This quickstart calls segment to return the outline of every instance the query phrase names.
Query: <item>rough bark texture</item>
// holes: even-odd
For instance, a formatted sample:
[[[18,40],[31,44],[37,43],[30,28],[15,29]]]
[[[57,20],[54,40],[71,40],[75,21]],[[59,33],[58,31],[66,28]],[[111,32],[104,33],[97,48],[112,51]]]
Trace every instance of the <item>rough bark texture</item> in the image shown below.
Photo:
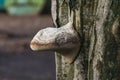
[[[75,29],[78,33],[81,39],[81,44],[79,54],[73,64],[69,64],[67,63],[65,58],[58,53],[56,55],[56,72],[57,80],[119,80],[120,78],[120,32],[120,0],[52,0],[52,12],[53,20],[55,24],[55,26],[59,27],[67,23],[68,23],[69,19],[72,18],[73,18],[73,23]],[[71,15],[73,12],[73,17]]]

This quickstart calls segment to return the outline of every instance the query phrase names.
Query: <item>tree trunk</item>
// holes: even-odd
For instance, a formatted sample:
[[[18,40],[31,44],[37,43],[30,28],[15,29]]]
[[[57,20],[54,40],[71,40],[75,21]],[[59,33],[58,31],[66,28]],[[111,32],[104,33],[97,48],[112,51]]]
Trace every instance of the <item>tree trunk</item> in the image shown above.
[[[81,46],[79,47],[80,49],[79,54],[75,60],[72,64],[67,63],[64,57],[59,54],[60,53],[56,54],[56,76],[57,80],[119,80],[120,78],[120,0],[52,0],[52,15],[55,26],[59,27],[68,23],[69,19],[72,18],[73,20],[74,29],[79,33]],[[70,15],[72,14],[73,16]]]

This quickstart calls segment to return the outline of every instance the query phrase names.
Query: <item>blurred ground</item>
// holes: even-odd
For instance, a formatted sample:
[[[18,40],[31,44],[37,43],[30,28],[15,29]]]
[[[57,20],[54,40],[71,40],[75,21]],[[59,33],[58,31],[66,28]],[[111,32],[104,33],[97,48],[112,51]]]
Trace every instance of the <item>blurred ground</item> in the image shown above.
[[[55,65],[54,56],[53,52],[33,52],[29,47],[29,45],[30,41],[33,37],[39,30],[49,26],[53,26],[51,17],[49,16],[51,15],[45,15],[29,16],[19,17],[11,16],[4,14],[1,13],[0,16],[0,80],[55,80]]]

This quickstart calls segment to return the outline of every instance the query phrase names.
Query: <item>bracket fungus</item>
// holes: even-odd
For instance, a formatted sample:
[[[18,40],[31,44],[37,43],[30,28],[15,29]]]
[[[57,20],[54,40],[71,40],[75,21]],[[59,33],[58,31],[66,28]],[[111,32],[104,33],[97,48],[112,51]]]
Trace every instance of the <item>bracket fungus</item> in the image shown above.
[[[65,25],[59,28],[48,28],[40,30],[34,37],[31,42],[30,45],[31,49],[35,51],[42,51],[46,50],[53,51],[60,53],[61,55],[65,57],[68,63],[72,63],[75,59],[78,53],[79,53],[80,39],[77,33],[74,29],[72,22],[70,22]]]

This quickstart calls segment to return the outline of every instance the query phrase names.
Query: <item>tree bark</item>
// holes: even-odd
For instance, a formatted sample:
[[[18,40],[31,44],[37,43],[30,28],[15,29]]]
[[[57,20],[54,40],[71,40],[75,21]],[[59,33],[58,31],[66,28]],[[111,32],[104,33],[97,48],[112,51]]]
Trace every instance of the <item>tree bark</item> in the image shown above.
[[[120,0],[52,0],[52,13],[53,21],[56,27],[59,27],[68,23],[69,19],[72,18],[73,20],[73,22],[74,28],[79,35],[80,37],[80,42],[81,44],[79,53],[77,57],[74,62],[75,63],[69,64],[67,63],[65,58],[58,53],[56,53],[56,79],[59,80],[119,80],[120,78]]]

